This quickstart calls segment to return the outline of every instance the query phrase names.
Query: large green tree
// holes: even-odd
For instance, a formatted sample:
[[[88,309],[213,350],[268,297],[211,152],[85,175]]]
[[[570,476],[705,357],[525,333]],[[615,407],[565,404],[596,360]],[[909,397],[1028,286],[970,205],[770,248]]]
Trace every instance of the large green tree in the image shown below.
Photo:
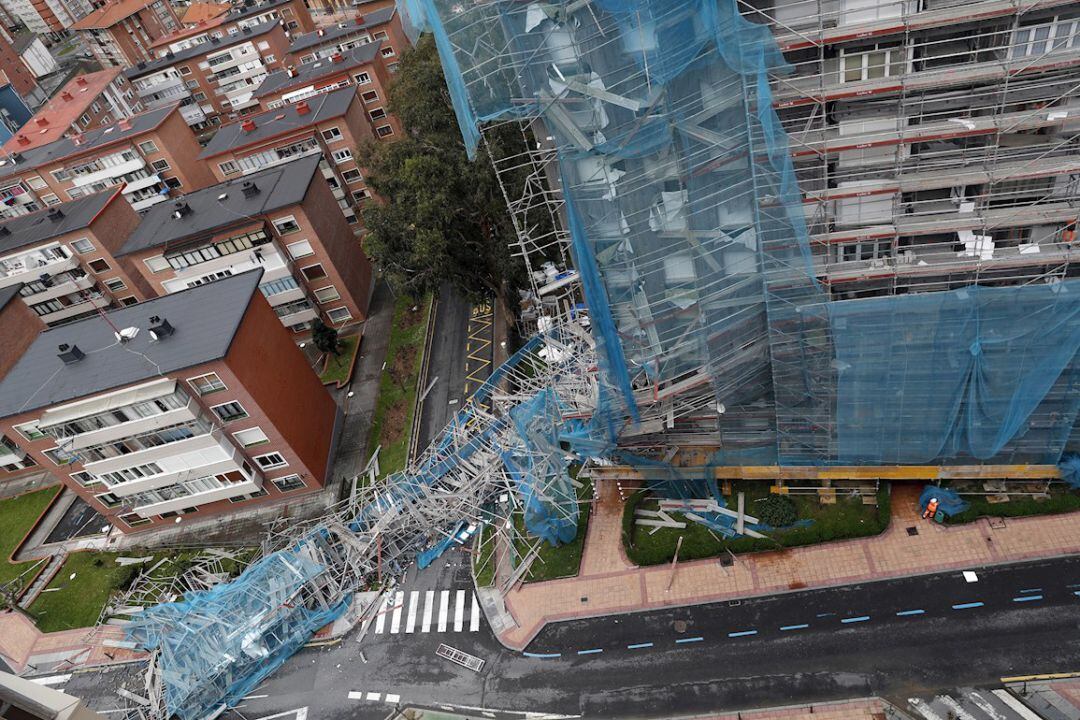
[[[389,92],[389,108],[404,126],[405,136],[394,142],[366,142],[359,150],[360,163],[367,168],[367,183],[383,200],[369,202],[362,212],[367,232],[366,250],[396,288],[416,296],[449,280],[466,296],[508,295],[512,288],[521,284],[523,268],[511,255],[514,229],[488,152],[514,154],[524,149],[521,133],[515,128],[498,131],[482,145],[475,160],[468,159],[453,110],[435,45],[430,36],[426,36],[401,58],[397,77]]]

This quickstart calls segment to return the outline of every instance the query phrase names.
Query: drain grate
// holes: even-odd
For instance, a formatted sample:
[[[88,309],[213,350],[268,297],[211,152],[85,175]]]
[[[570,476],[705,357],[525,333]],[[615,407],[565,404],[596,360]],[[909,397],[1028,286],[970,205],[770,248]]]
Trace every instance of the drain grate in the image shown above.
[[[918,528],[914,526],[906,528],[906,531],[909,536],[917,536],[919,533]]]

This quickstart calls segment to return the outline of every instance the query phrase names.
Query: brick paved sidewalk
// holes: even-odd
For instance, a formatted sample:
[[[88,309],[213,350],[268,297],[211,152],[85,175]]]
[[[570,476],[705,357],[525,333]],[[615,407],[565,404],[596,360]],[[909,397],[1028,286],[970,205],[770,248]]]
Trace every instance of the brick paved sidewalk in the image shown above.
[[[957,527],[946,527],[920,519],[917,501],[921,486],[893,485],[892,523],[885,533],[875,537],[741,556],[733,567],[723,568],[716,559],[680,563],[669,589],[670,566],[634,567],[626,557],[621,544],[621,504],[614,481],[598,481],[598,496],[588,530],[580,574],[574,578],[521,585],[506,596],[506,605],[519,626],[500,634],[500,640],[510,648],[523,649],[548,622],[660,608],[683,606],[809,588],[817,588],[1080,552],[1080,522],[1070,514],[990,522],[985,519]],[[908,535],[907,528],[918,527],[918,535]]]

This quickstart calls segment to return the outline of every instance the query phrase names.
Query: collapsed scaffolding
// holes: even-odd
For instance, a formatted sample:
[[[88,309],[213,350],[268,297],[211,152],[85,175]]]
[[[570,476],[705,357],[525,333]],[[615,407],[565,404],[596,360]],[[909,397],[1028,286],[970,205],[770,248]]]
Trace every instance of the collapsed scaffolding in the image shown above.
[[[139,613],[128,627],[131,640],[156,653],[167,715],[196,720],[237,702],[323,626],[347,613],[354,591],[379,586],[415,560],[423,566],[452,543],[464,523],[504,523],[496,498],[506,494],[524,515],[530,534],[549,543],[565,542],[575,534],[578,502],[567,468],[572,460],[616,461],[635,466],[659,493],[673,499],[704,498],[714,526],[725,534],[737,532],[711,469],[728,465],[1022,461],[1057,462],[1076,418],[1079,376],[1073,362],[1080,340],[1080,290],[1067,278],[1048,283],[837,301],[818,279],[811,237],[784,127],[775,112],[774,75],[790,72],[767,26],[747,22],[729,0],[567,0],[563,2],[408,0],[404,8],[411,23],[434,33],[467,147],[475,151],[484,123],[518,123],[529,146],[523,155],[495,159],[534,285],[526,307],[537,333],[486,382],[421,458],[402,473],[367,487],[318,522],[281,533],[263,558],[235,581]],[[697,443],[710,446],[706,463],[693,469],[672,466],[672,447]]]

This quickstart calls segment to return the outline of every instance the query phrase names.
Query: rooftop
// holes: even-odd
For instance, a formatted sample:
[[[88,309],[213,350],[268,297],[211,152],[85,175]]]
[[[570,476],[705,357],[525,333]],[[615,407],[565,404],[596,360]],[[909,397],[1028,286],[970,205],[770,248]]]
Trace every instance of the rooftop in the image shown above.
[[[220,26],[226,23],[241,20],[251,16],[267,12],[290,2],[292,0],[261,0],[257,2],[233,6],[224,3],[225,12],[216,16],[212,15],[190,27],[183,27],[154,41],[150,47],[155,48],[160,48],[178,40],[193,36]],[[221,7],[211,3],[192,3],[192,8],[196,5],[205,5],[213,7]],[[184,24],[190,22],[185,14]]]
[[[396,6],[390,6],[363,14],[359,22],[348,22],[324,29],[320,35],[318,30],[299,35],[292,39],[289,52],[295,53],[333,41],[388,22],[396,15]]]
[[[80,75],[72,79],[42,107],[35,114],[23,127],[21,134],[30,140],[30,145],[18,143],[13,136],[3,146],[3,152],[25,151],[30,148],[44,145],[59,139],[69,130],[78,128],[75,123],[112,81],[121,74],[120,68],[112,67],[97,72]]]
[[[370,63],[377,57],[383,41],[379,40],[340,53],[341,59],[337,62],[328,57],[315,62],[298,65],[294,68],[292,77],[285,69],[275,70],[266,77],[254,93],[254,97],[263,97],[289,88],[303,86],[324,77],[341,73],[346,70]]]
[[[191,25],[197,25],[216,18],[228,12],[231,7],[231,3],[226,3],[205,2],[198,0],[194,0],[187,8],[181,18],[181,23],[186,26]],[[162,38],[154,43],[152,46],[165,42],[167,38]]]
[[[13,35],[12,42],[12,46],[16,53],[21,55],[34,41],[39,39],[37,35],[31,32],[21,32]]]
[[[323,121],[344,115],[356,97],[356,90],[353,85],[306,99],[310,111],[302,115],[296,103],[255,115],[245,116],[242,121],[221,126],[201,154],[200,159],[210,158],[226,152],[262,142],[301,129],[306,128]],[[250,127],[249,123],[254,123],[254,129],[244,130],[245,126]]]
[[[0,255],[24,247],[31,247],[62,235],[88,227],[98,215],[121,191],[117,188],[89,195],[28,214],[11,218],[0,223]],[[56,210],[63,214],[59,216],[55,215]]]
[[[134,14],[148,7],[155,0],[107,0],[105,5],[101,6],[74,24],[72,29],[79,30],[101,29],[111,27]]]
[[[139,114],[104,128],[93,129],[80,135],[78,145],[72,138],[64,137],[39,147],[21,145],[18,140],[25,134],[19,131],[12,140],[10,147],[6,145],[0,151],[6,153],[0,159],[0,179],[74,155],[84,153],[118,141],[131,138],[157,128],[170,114],[176,111],[178,105],[172,105]],[[30,135],[25,135],[26,139],[30,141]]]
[[[17,297],[22,286],[21,282],[16,284],[0,289],[0,311],[14,298]]]
[[[204,54],[228,48],[236,44],[267,33],[279,26],[279,21],[271,20],[252,27],[245,28],[239,33],[219,39],[215,38],[209,39],[194,46],[175,53],[170,53],[151,62],[140,62],[124,71],[125,76],[131,80],[170,67],[176,63],[200,56]]]
[[[137,327],[141,331],[132,339],[118,344],[109,323],[96,316],[45,331],[30,345],[16,364],[0,382],[0,418],[55,405],[163,375],[225,357],[261,278],[262,269],[252,271],[108,312],[108,320],[117,328]],[[175,329],[175,334],[160,341],[153,341],[147,329],[150,316],[165,318]],[[67,365],[56,355],[60,344],[77,346],[86,356]]]
[[[313,154],[191,193],[173,202],[158,203],[146,211],[138,227],[117,254],[121,256],[155,247],[160,247],[256,220],[257,216],[300,203],[305,196],[313,178],[317,173],[321,155]],[[241,188],[244,182],[252,182],[259,192],[248,198]],[[180,218],[175,216],[178,202],[186,204],[187,210]]]

